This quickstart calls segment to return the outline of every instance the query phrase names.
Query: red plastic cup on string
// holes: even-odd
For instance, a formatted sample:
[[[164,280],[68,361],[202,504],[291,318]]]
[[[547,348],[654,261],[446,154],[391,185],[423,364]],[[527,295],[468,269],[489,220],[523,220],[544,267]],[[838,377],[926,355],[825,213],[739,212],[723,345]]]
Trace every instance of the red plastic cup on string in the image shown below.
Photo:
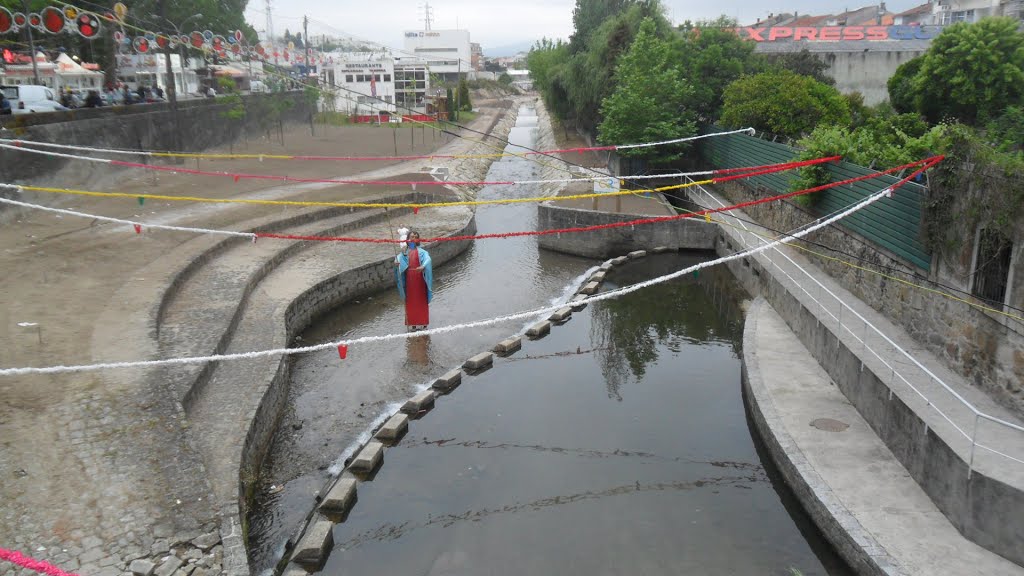
[[[347,358],[348,349],[347,345],[342,344],[338,346],[338,351],[340,359],[344,360],[345,359]]]

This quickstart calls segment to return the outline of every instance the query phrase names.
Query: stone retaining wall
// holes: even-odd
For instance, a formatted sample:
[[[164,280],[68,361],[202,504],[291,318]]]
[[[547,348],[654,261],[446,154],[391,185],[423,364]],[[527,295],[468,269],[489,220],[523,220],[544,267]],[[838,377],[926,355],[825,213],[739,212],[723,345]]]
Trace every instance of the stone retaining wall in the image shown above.
[[[282,123],[307,122],[313,110],[301,93],[243,96],[243,103],[249,111],[242,120],[230,121],[224,114],[233,106],[220,100],[182,102],[176,117],[165,103],[92,110],[78,110],[62,113],[15,116],[4,122],[0,137],[104,148],[127,149],[198,151],[230,143],[244,132],[262,133],[268,115],[259,111],[269,106],[270,99],[291,101],[288,109],[280,113]],[[70,161],[65,159],[0,149],[0,182],[21,184],[40,181],[59,183],[59,173]],[[93,163],[75,163],[73,176],[77,184],[110,174],[110,166]],[[0,190],[5,197],[13,197],[10,190]],[[131,158],[144,163],[148,160]]]
[[[888,278],[864,272],[841,263],[807,254],[808,258],[852,293],[905,330],[918,342],[966,380],[1018,415],[1024,417],[1024,324],[971,307],[966,303],[907,286]],[[807,239],[822,243],[860,259],[856,264],[886,270],[887,274],[918,284],[927,284],[926,280],[893,270],[918,271],[901,259],[837,226],[833,226],[814,233]],[[755,220],[774,230],[792,230],[814,219],[790,202],[779,202],[744,209]],[[758,197],[741,183],[729,183],[715,187],[733,202],[744,202]],[[812,247],[829,255],[851,260],[850,256]],[[943,283],[957,285],[956,279],[940,278]],[[970,295],[954,294],[962,299],[974,300]],[[971,254],[964,255],[968,262]]]

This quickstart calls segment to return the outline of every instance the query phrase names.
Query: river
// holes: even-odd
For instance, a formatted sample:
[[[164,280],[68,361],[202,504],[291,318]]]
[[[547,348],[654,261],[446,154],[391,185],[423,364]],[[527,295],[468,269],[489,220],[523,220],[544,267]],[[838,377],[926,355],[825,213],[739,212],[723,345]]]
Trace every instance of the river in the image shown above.
[[[737,574],[844,574],[849,573],[789,499],[788,493],[765,463],[747,421],[740,391],[740,291],[725,270],[715,270],[588,307],[542,341],[524,343],[524,351],[496,362],[494,369],[465,381],[424,418],[412,423],[409,435],[388,453],[374,481],[359,485],[359,502],[346,522],[335,527],[336,545],[323,573],[425,574],[680,573]],[[256,571],[270,569],[280,556],[284,541],[313,507],[313,497],[373,425],[429,381],[525,326],[520,322],[352,349],[343,363],[331,352],[301,357],[293,366],[289,408],[264,472],[267,481],[249,518],[250,554]],[[534,308],[565,300],[597,262],[541,251],[533,238],[479,241],[464,254],[436,271],[432,324],[445,325]],[[403,308],[393,291],[347,305],[317,322],[300,336],[302,344],[403,330]],[[709,254],[670,254],[635,262],[611,274],[605,288],[629,284],[714,256]],[[510,232],[536,227],[535,205],[481,206],[476,215],[480,233]],[[538,164],[516,157],[493,163],[488,180],[536,179]],[[508,140],[533,147],[537,128],[536,111],[524,105]],[[481,190],[480,199],[536,195],[527,187],[493,186]]]

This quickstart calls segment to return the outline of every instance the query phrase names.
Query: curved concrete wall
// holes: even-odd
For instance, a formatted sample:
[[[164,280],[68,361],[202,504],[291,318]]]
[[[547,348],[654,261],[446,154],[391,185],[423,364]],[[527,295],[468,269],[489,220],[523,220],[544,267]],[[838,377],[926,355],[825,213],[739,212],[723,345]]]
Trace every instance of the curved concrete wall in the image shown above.
[[[554,234],[537,237],[540,247],[553,251],[591,258],[602,258],[663,245],[671,249],[713,249],[718,228],[690,219],[682,219],[654,223],[636,227],[623,227],[604,229],[578,234]],[[555,206],[549,203],[538,205],[538,231],[576,227],[596,226],[639,219],[645,216],[630,214],[620,214]]]
[[[891,395],[888,384],[889,374],[878,374],[853,351],[839,339],[827,323],[819,322],[815,312],[809,309],[776,278],[774,268],[765,268],[757,256],[729,262],[727,266],[750,293],[763,296],[786,322],[812,355],[928,496],[966,538],[1018,564],[1024,565],[1024,516],[1016,512],[1024,509],[1024,493],[976,469],[970,473],[968,465],[915,411],[896,395]],[[721,256],[736,253],[730,243],[722,236],[716,247]]]

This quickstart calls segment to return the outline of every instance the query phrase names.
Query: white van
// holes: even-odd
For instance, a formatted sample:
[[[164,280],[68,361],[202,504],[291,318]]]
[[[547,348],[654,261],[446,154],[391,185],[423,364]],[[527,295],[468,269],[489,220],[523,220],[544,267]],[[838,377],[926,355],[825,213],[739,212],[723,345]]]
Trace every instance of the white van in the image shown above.
[[[59,102],[53,90],[48,87],[40,85],[5,85],[0,87],[6,99],[10,101],[13,114],[24,114],[36,112],[48,112],[66,110]]]

